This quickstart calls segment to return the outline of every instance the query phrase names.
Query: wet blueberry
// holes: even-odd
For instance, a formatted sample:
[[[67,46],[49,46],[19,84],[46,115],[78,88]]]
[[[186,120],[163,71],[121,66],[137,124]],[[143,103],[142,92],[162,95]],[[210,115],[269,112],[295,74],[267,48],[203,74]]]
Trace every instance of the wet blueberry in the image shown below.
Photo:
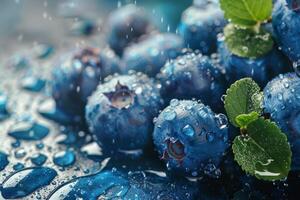
[[[169,101],[174,98],[181,99],[190,99],[194,98],[199,99],[204,103],[210,106],[214,110],[222,110],[221,96],[225,93],[226,87],[226,81],[224,76],[218,68],[213,65],[209,58],[200,54],[188,53],[167,63],[161,70],[160,74],[157,76],[162,86],[161,92],[166,102],[170,102]]]
[[[300,140],[300,77],[295,74],[297,73],[288,73],[283,75],[280,75],[268,83],[264,90],[264,104],[263,102],[264,112],[271,114],[270,115],[272,120],[274,120],[287,135],[293,152],[298,152],[299,152],[300,146],[298,141]],[[299,154],[293,153],[292,160],[292,168],[295,170],[299,170],[300,168]]]
[[[167,61],[176,57],[181,54],[182,49],[184,46],[182,38],[174,34],[168,33],[161,34],[156,34],[150,35],[146,38],[140,42],[129,47],[125,49],[123,59],[123,63],[124,65],[122,69],[125,73],[131,70],[142,72],[152,77],[156,75]]]
[[[124,49],[131,43],[136,42],[141,36],[146,34],[150,32],[153,28],[151,23],[149,19],[145,14],[143,9],[135,6],[135,5],[131,4],[124,6],[115,11],[111,13],[107,22],[108,27],[107,28],[107,37],[108,43],[113,50],[114,50],[117,55],[122,56]]]
[[[197,3],[193,6],[190,7],[183,13],[180,25],[178,26],[179,33],[184,39],[186,47],[190,48],[194,50],[200,50],[200,52],[206,55],[217,51],[217,34],[222,31],[226,22],[222,12],[219,8],[219,4],[213,1],[209,0],[203,0],[202,3]]]
[[[158,117],[155,123],[155,127],[153,135],[154,144],[161,157],[166,163],[168,168],[175,171],[188,176],[199,176],[205,174],[213,177],[220,176],[219,171],[220,173],[219,165],[223,155],[228,146],[228,130],[227,125],[221,127],[218,123],[219,120],[216,114],[212,112],[209,107],[195,101],[185,101],[179,101],[177,105],[173,106],[171,105],[164,109]],[[175,112],[175,117],[171,120],[166,113],[170,113],[170,111]]]
[[[127,150],[144,149],[149,143],[151,139],[151,134],[153,127],[152,120],[157,114],[162,105],[162,100],[160,96],[158,87],[154,81],[145,75],[139,73],[135,74],[110,77],[104,84],[100,85],[91,97],[86,107],[86,119],[90,130],[105,153],[114,153],[120,150]]]
[[[231,83],[236,82],[235,81],[245,77],[250,77],[256,81],[263,88],[267,83],[269,81],[273,78],[281,73],[288,72],[286,71],[291,71],[292,68],[290,63],[286,57],[278,50],[275,48],[265,55],[261,57],[256,58],[252,58],[240,57],[231,53],[224,42],[224,38],[220,37],[218,40],[218,51],[220,55],[220,60],[221,64],[226,72],[226,77],[230,84]]]
[[[288,5],[289,9],[296,11],[299,11],[300,7],[300,1],[298,0],[286,0],[286,1]]]
[[[68,114],[81,117],[84,112],[84,107],[87,101],[87,99],[96,88],[103,78],[109,75],[119,71],[119,61],[111,50],[107,49],[101,50],[97,48],[84,48],[69,57],[64,59],[62,63],[58,64],[60,65],[54,69],[53,74],[52,95],[56,103],[57,108],[63,111]]]
[[[299,11],[299,0],[288,0],[288,7],[285,2],[281,0],[277,0],[274,6],[272,18],[272,22],[275,34],[280,47],[285,54],[294,62],[298,63],[300,59],[300,33],[299,35],[300,17],[299,12],[295,12],[296,10]],[[293,9],[289,9],[289,7]]]

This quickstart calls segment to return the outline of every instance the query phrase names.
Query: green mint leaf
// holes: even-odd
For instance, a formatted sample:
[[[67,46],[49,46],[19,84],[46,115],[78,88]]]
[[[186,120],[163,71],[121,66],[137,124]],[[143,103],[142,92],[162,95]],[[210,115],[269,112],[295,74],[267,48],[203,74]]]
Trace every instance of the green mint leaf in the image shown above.
[[[281,132],[281,131],[276,124],[268,120],[262,119],[264,118],[260,118],[255,121],[249,124],[247,128],[247,134],[236,137],[234,141],[232,146],[234,154],[235,159],[245,172],[255,176],[259,179],[270,181],[279,180],[285,178],[288,174],[290,169],[291,161],[291,150],[285,134]]]
[[[237,127],[240,127],[240,125],[236,123],[236,119],[239,115],[244,114],[248,114],[252,112],[257,112],[259,115],[262,111],[262,94],[260,91],[260,87],[250,78],[245,78],[237,81],[227,90],[225,100],[225,109],[227,113],[229,119],[232,124]]]
[[[261,26],[257,32],[252,29],[240,28],[232,24],[230,24],[225,27],[224,31],[225,41],[227,47],[233,54],[241,57],[252,58],[258,58],[268,53],[272,50],[274,43],[273,39],[271,34],[266,31],[265,31]]]
[[[255,112],[252,112],[248,114],[242,114],[237,116],[235,120],[236,122],[239,126],[240,127],[245,129],[250,123],[258,119],[259,118],[259,114],[258,113],[254,111]]]
[[[225,16],[231,23],[245,27],[253,26],[267,20],[271,17],[272,9],[272,0],[220,0],[221,7],[224,12],[225,12]]]

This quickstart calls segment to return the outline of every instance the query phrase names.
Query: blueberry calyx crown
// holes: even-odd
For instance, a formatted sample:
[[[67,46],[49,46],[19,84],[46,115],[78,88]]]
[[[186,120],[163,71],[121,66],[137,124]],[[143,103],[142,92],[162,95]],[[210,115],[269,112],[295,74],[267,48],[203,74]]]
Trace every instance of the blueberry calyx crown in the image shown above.
[[[99,66],[101,62],[100,59],[100,49],[91,47],[88,47],[83,49],[76,54],[74,55],[73,60],[77,60],[83,64],[83,65],[88,66]]]
[[[291,10],[296,11],[300,10],[300,0],[287,0],[288,6]]]
[[[184,144],[183,144],[177,139],[178,140],[173,140],[169,138],[165,140],[166,145],[167,143],[167,148],[164,150],[163,155],[161,159],[167,160],[167,159],[171,158],[175,160],[180,164],[182,164],[183,160],[185,156],[184,147],[185,149]]]
[[[134,98],[136,95],[134,91],[129,89],[126,85],[123,85],[118,81],[115,87],[115,91],[114,92],[104,93],[104,95],[108,98],[111,103],[112,106],[118,109],[127,108],[134,103]]]

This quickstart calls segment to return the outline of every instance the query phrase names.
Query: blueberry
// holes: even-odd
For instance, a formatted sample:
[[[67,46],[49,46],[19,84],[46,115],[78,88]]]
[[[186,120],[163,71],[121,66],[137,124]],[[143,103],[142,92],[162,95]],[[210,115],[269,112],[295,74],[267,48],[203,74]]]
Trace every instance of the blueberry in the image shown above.
[[[59,66],[54,69],[53,74],[52,95],[56,103],[57,108],[71,115],[82,116],[84,113],[84,107],[87,101],[87,99],[96,88],[99,83],[102,79],[108,75],[118,72],[119,68],[119,62],[118,58],[114,55],[112,51],[108,49],[102,51],[97,48],[92,48],[88,47],[81,50],[69,56],[60,63]]]
[[[283,52],[294,62],[298,62],[300,59],[300,28],[299,30],[300,22],[300,15],[299,13],[289,9],[285,4],[285,3],[281,1],[277,1],[275,4],[273,12],[272,20],[274,31],[280,47],[281,47]]]
[[[200,50],[200,52],[207,55],[217,51],[217,34],[222,32],[223,28],[226,23],[226,21],[221,10],[219,7],[218,3],[207,0],[203,0],[202,2],[190,7],[183,13],[180,25],[178,26],[179,33],[184,39],[186,46],[194,50]]]
[[[180,54],[183,47],[183,43],[182,38],[174,34],[168,33],[162,34],[155,34],[150,36],[141,42],[136,44],[129,47],[125,50],[123,59],[124,65],[123,69],[125,73],[131,70],[142,72],[152,77],[156,75],[160,70],[166,62],[167,60],[172,59],[176,57]]]
[[[125,47],[126,47],[131,43],[136,42],[141,36],[146,34],[150,32],[153,28],[151,23],[149,19],[145,14],[144,10],[131,4],[120,8],[117,10],[111,13],[107,22],[108,27],[107,33],[107,37],[108,43],[113,50],[114,50],[117,55],[122,56]]]
[[[291,66],[289,62],[281,52],[275,48],[270,52],[262,57],[256,58],[250,58],[240,57],[231,53],[224,42],[224,38],[220,37],[218,40],[218,50],[220,58],[220,62],[226,71],[226,77],[230,84],[231,83],[236,82],[235,81],[245,77],[250,77],[254,79],[260,86],[264,87],[267,83],[269,81],[273,78],[281,73],[286,72],[290,70]]]
[[[288,73],[283,75],[280,75],[268,83],[264,90],[264,100],[263,105],[265,113],[269,113],[272,120],[274,120],[287,135],[292,149],[293,154],[292,161],[292,168],[300,170],[300,162],[298,156],[300,154],[294,154],[300,151],[300,145],[299,141],[300,137],[300,78],[294,73]]]
[[[213,65],[209,58],[200,54],[188,53],[184,55],[176,58],[176,59],[169,62],[161,69],[161,73],[157,76],[163,86],[161,92],[163,97],[168,101],[174,98],[181,99],[188,99],[195,98],[200,99],[206,104],[211,106],[215,110],[221,110],[222,105],[221,101],[221,97],[225,92],[226,88],[226,83],[225,78],[218,68]]]
[[[300,0],[286,0],[287,4],[288,4],[288,8],[292,10],[297,11],[300,9]]]
[[[220,115],[226,118],[226,116],[222,114],[216,115],[209,107],[195,101],[179,101],[175,99],[171,101],[170,105],[162,111],[156,120],[153,136],[155,146],[161,157],[167,162],[167,167],[173,171],[189,176],[196,176],[205,174],[209,176],[216,177],[220,175],[219,165],[223,154],[228,146],[228,128],[219,123],[219,119]]]
[[[104,153],[117,153],[118,151],[129,150],[144,149],[149,143],[151,139],[151,133],[153,129],[152,118],[156,116],[163,103],[159,93],[159,87],[153,80],[140,73],[132,73],[128,75],[109,77],[104,84],[100,85],[88,101],[86,108],[86,119],[90,130],[96,138],[96,140],[103,149]]]

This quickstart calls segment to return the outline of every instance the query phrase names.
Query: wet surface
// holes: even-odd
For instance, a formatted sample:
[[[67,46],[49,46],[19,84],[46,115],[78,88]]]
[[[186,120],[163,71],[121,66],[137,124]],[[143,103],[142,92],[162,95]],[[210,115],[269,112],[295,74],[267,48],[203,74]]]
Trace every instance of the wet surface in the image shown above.
[[[0,10],[0,45],[6,48],[0,48],[0,177],[0,181],[2,185],[0,198],[45,199],[59,186],[78,177],[98,173],[102,168],[110,169],[118,165],[120,161],[113,161],[106,165],[109,159],[102,156],[101,150],[97,144],[93,143],[91,137],[84,128],[71,126],[70,122],[75,120],[56,110],[53,104],[50,91],[51,75],[53,69],[65,53],[90,45],[104,49],[105,17],[111,9],[116,8],[125,2],[111,2],[104,0],[89,0],[84,3],[77,0],[71,1],[62,1],[59,5],[57,1],[11,0],[3,0]],[[148,8],[163,27],[170,29],[166,20],[161,15],[161,10],[154,6]],[[19,184],[23,181],[25,183],[36,183],[28,187]],[[37,179],[36,176],[47,176],[43,179]]]

